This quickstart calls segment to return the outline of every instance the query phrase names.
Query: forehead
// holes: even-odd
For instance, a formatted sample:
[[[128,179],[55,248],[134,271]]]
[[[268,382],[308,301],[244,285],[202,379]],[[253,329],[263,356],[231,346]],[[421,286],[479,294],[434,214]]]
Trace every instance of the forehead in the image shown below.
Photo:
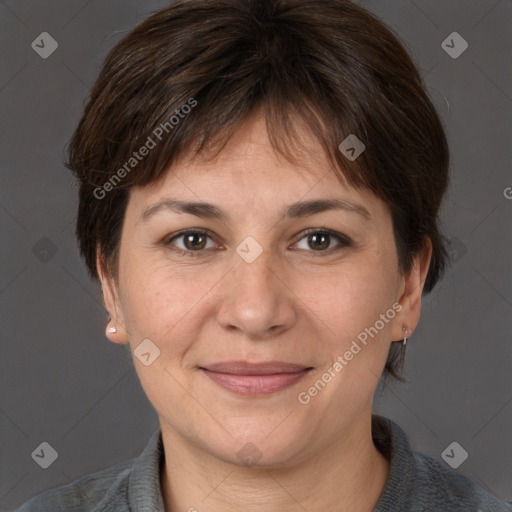
[[[275,150],[269,139],[264,116],[255,115],[243,122],[233,134],[226,145],[216,154],[206,151],[193,158],[184,156],[175,162],[161,179],[143,187],[135,187],[130,190],[130,206],[140,212],[149,205],[170,196],[191,201],[205,201],[218,204],[225,203],[244,211],[252,210],[263,214],[266,209],[317,198],[333,198],[366,203],[366,209],[380,210],[381,214],[385,205],[370,191],[351,187],[341,174],[334,169],[320,144],[304,127],[299,125],[294,128],[298,138],[294,147],[288,149],[291,153],[291,159]]]

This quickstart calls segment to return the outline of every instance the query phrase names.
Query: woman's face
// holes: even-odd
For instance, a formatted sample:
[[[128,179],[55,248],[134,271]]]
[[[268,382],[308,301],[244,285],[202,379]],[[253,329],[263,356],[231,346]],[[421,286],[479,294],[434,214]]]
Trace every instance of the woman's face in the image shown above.
[[[242,126],[216,160],[175,163],[161,182],[131,190],[121,239],[118,289],[104,285],[106,303],[119,332],[109,337],[119,343],[129,342],[136,355],[134,362],[144,390],[159,415],[162,429],[221,459],[239,464],[248,457],[263,464],[287,464],[318,453],[370,412],[374,392],[385,363],[391,340],[403,339],[402,326],[415,327],[418,318],[421,286],[400,276],[390,214],[384,203],[369,192],[359,192],[341,183],[313,139],[308,142],[310,151],[300,157],[301,167],[275,155],[270,144],[262,117],[256,117]],[[177,211],[163,201],[202,202],[213,204],[223,217],[211,215],[211,208],[196,208],[197,215]],[[300,208],[300,204],[315,200],[335,200],[350,207],[336,209]],[[261,368],[241,367],[232,362],[258,363],[283,362],[307,369],[268,367],[264,377]],[[177,236],[186,229],[196,233]]]

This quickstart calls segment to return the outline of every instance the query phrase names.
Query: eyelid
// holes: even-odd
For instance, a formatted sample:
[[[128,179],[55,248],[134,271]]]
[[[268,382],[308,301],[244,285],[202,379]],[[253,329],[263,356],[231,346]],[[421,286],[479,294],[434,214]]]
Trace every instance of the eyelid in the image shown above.
[[[163,246],[172,250],[179,253],[190,255],[200,255],[208,249],[203,249],[199,251],[195,251],[187,250],[179,248],[171,248],[172,243],[175,239],[180,238],[187,235],[191,233],[198,233],[206,236],[215,241],[216,237],[214,233],[207,229],[203,228],[188,228],[186,229],[165,237],[161,242]]]
[[[295,244],[299,242],[306,237],[311,234],[326,234],[333,238],[336,238],[339,242],[338,246],[332,247],[328,249],[321,251],[308,250],[307,252],[310,252],[317,255],[326,255],[341,248],[346,247],[353,247],[353,242],[348,236],[333,230],[323,227],[318,228],[311,228],[307,229],[301,233],[294,243]]]
[[[309,250],[306,251],[319,255],[324,255],[345,247],[350,247],[353,245],[353,241],[347,236],[342,233],[323,227],[317,228],[309,228],[301,232],[292,245],[294,245],[311,234],[326,234],[338,240],[339,244],[326,250],[319,251]],[[190,233],[197,233],[205,235],[215,241],[216,237],[213,232],[205,228],[188,228],[186,229],[165,237],[162,241],[163,246],[177,253],[192,256],[201,256],[209,249],[202,249],[197,251],[187,250],[179,248],[171,248],[173,240],[184,236]]]

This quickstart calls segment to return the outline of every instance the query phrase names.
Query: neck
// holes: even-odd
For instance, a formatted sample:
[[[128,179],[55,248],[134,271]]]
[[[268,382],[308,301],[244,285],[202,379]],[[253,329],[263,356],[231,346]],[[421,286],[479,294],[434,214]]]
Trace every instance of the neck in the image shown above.
[[[161,485],[166,511],[219,512],[238,510],[253,512],[264,510],[268,512],[297,511],[335,510],[341,512],[357,510],[361,512],[373,511],[384,488],[389,470],[389,461],[376,449],[371,436],[371,418],[367,415],[340,436],[337,442],[294,465],[288,464],[284,467],[261,468],[240,466],[224,461],[188,442],[171,429],[162,429],[166,457],[161,479]]]

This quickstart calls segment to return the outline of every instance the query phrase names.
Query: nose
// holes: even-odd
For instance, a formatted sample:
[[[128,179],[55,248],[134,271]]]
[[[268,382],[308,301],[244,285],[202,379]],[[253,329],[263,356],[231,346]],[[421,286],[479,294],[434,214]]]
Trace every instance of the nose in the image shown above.
[[[233,256],[233,267],[221,282],[221,300],[217,312],[217,321],[224,328],[230,330],[238,330],[244,334],[246,338],[264,340],[277,335],[291,328],[297,317],[292,284],[284,266],[279,264],[272,256],[270,249],[265,249],[254,261],[246,260],[237,253]]]

